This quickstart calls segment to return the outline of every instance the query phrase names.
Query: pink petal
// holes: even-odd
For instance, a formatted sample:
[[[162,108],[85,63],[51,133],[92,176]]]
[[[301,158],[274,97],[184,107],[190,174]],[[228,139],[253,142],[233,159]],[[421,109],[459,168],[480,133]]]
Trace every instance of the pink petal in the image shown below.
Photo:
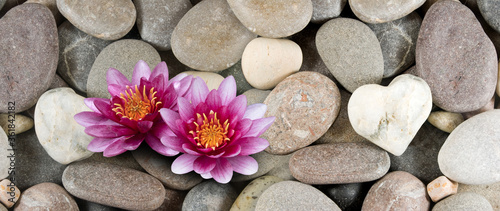
[[[161,143],[165,146],[174,150],[177,151],[185,153],[185,152],[182,146],[185,142],[184,139],[180,138],[176,136],[163,136],[165,137],[161,137]]]
[[[171,81],[173,81],[176,83],[173,85],[178,95],[183,97],[187,94],[193,80],[193,77],[184,73],[181,73],[172,79]]]
[[[137,134],[125,140],[122,145],[124,149],[129,150],[134,150],[138,148],[145,138],[147,136],[144,134]]]
[[[225,78],[219,86],[217,90],[218,90],[221,100],[222,105],[227,106],[236,96],[237,88],[235,80],[233,76],[229,76]]]
[[[223,157],[229,158],[230,157],[234,157],[240,154],[241,150],[241,146],[237,144],[229,146],[228,145],[225,149]]]
[[[122,147],[123,142],[120,140],[114,142],[106,148],[103,152],[103,156],[106,157],[112,157],[123,153],[127,151],[127,150]]]
[[[249,156],[236,156],[238,157],[227,158],[227,159],[231,165],[234,171],[244,175],[250,175],[256,173],[258,169],[258,165],[257,161],[253,158]]]
[[[248,138],[243,138],[239,140],[238,144],[241,146],[241,150],[240,155],[244,156],[254,154],[262,151],[268,147],[269,146],[269,142],[265,139],[253,137],[246,137]]]
[[[236,130],[243,134],[246,134],[250,129],[252,125],[252,123],[253,121],[249,119],[243,119],[239,121],[235,129]]]
[[[243,118],[247,118],[253,120],[258,119],[263,117],[267,109],[267,105],[266,105],[262,103],[258,103],[250,105],[246,108],[246,111],[243,117]]]
[[[176,124],[176,120],[180,119],[180,117],[179,113],[176,112],[169,109],[163,108],[159,111],[163,120],[168,126],[170,128],[173,130],[175,130],[179,127]]]
[[[165,62],[163,61],[156,65],[153,71],[150,76],[150,80],[152,78],[156,78],[156,77],[161,75],[162,78],[166,80],[162,81],[166,84],[168,80],[169,75],[168,68]]]
[[[203,155],[199,152],[198,151],[196,147],[189,143],[185,143],[183,144],[182,145],[182,149],[187,153],[193,155],[200,156]]]
[[[115,112],[111,110],[113,109],[112,108],[110,104],[110,101],[104,101],[96,100],[93,102],[95,106],[99,111],[99,113],[108,118],[114,121],[118,121],[118,117],[117,117]]]
[[[158,138],[152,135],[148,134],[145,140],[148,145],[154,150],[159,153],[166,156],[173,156],[178,154],[179,152],[167,147],[162,144]]]
[[[220,151],[215,153],[218,153],[216,154],[210,154],[212,155],[207,154],[206,156],[212,158],[218,158],[223,157],[221,156],[225,154],[225,151]],[[211,150],[210,147],[209,149]]]
[[[224,184],[228,183],[231,179],[233,174],[233,169],[229,161],[224,158],[219,158],[218,160],[217,158],[217,163],[213,170],[210,172],[214,179],[215,180],[220,183]]]
[[[194,118],[195,115],[193,107],[191,103],[186,99],[182,97],[178,97],[177,101],[179,108],[179,114],[182,120],[185,121]]]
[[[204,80],[198,77],[196,77],[195,79],[194,77],[191,87],[191,100],[192,104],[196,106],[197,105],[202,102],[204,102],[209,92],[208,88]]]
[[[85,127],[91,126],[94,125],[111,125],[113,124],[118,125],[118,124],[106,118],[100,114],[95,112],[80,112],[74,116],[75,121],[79,124]]]
[[[118,137],[116,138],[95,138],[91,141],[87,147],[88,150],[94,152],[102,152],[110,145],[114,142],[125,138],[123,137]]]
[[[241,95],[237,97],[232,101],[231,101],[227,108],[229,113],[232,117],[233,121],[238,121],[243,118],[244,114],[246,110],[247,104],[246,96],[245,95]]]
[[[106,74],[106,78],[108,86],[111,85],[117,85],[117,87],[121,87],[123,91],[124,90],[126,86],[132,86],[132,85],[128,79],[118,70],[114,68],[109,68]],[[112,96],[114,96],[113,93]]]
[[[151,121],[139,121],[137,124],[137,126],[139,130],[140,133],[145,133],[149,131],[153,125],[153,122]]]
[[[258,137],[264,133],[273,123],[275,119],[275,117],[266,117],[268,118],[263,118],[255,120],[253,120],[250,130],[245,134],[241,137]]]
[[[150,77],[151,71],[148,65],[145,61],[141,60],[139,60],[136,64],[134,68],[132,77],[132,81],[131,81],[133,85],[139,85],[140,83],[141,78],[145,78],[147,81]]]
[[[137,133],[137,132],[129,128],[121,126],[107,125],[93,125],[95,126],[90,126],[85,129],[84,132],[91,136],[103,138],[112,138],[116,137],[133,135]]]
[[[176,174],[183,174],[193,171],[193,165],[194,161],[199,157],[197,156],[196,156],[188,154],[183,154],[174,160],[174,161],[171,168],[172,172]]]
[[[211,179],[212,177],[211,173],[209,172],[205,172],[207,173],[200,174],[202,178],[207,179]]]
[[[92,111],[99,113],[100,115],[101,113],[97,108],[95,105],[95,102],[98,101],[102,101],[106,102],[109,101],[109,100],[101,98],[86,98],[85,97],[84,102],[88,108],[89,107]]]
[[[193,164],[193,168],[196,173],[201,174],[212,171],[214,168],[216,164],[217,159],[209,158],[210,157],[201,156],[196,159]]]
[[[213,89],[208,95],[205,101],[210,110],[214,110],[214,111],[218,109],[222,104],[221,99],[217,90]]]

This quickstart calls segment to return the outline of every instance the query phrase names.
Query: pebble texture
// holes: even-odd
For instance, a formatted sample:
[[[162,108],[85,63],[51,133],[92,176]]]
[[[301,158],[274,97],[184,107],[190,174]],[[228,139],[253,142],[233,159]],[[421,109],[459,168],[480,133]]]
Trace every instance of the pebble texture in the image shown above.
[[[500,147],[498,140],[500,137],[500,129],[498,126],[500,123],[500,110],[491,110],[477,115],[467,120],[458,126],[449,136],[439,152],[438,159],[439,166],[444,175],[451,179],[460,183],[469,184],[488,184],[500,182]]]
[[[368,23],[383,23],[394,20],[399,19],[409,14],[424,4],[425,0],[380,0],[376,1],[366,0],[349,0],[349,4],[354,14],[361,20]]]
[[[430,201],[426,194],[426,187],[421,181],[409,173],[402,171],[396,171],[388,174],[374,184],[368,193],[363,203],[362,211],[375,210],[417,210],[426,211],[430,209]]]
[[[271,91],[269,90],[250,89],[244,92],[243,95],[245,95],[247,99],[247,105],[251,105],[257,103],[263,103]]]
[[[183,203],[182,210],[189,211],[196,211],[228,210],[229,210],[236,198],[238,193],[234,189],[231,185],[227,184],[219,184],[213,180],[209,180],[199,184],[189,191]]]
[[[3,179],[0,183],[0,201],[5,207],[10,208],[18,201],[21,195],[21,192],[19,188],[12,182],[8,179]]]
[[[337,143],[335,144],[326,144],[307,147],[294,153],[290,160],[289,164],[292,175],[298,180],[304,183],[311,184],[332,184],[357,183],[371,181],[378,179],[385,175],[389,169],[390,165],[389,155],[383,150],[371,144],[361,143]]]
[[[500,182],[499,182],[489,185],[472,185],[460,184],[458,188],[458,193],[467,192],[473,192],[483,196],[489,201],[492,206],[494,210],[500,210],[500,197],[498,197],[498,193],[500,192]]]
[[[434,111],[436,112],[431,112],[431,113],[428,118],[428,121],[434,126],[445,132],[450,133],[459,125],[464,121],[464,117],[459,113],[455,113],[443,111]]]
[[[340,106],[340,94],[338,88],[330,79],[325,76],[315,72],[299,72],[288,77],[275,87],[264,102],[269,107],[265,114],[266,117],[275,116],[276,120],[266,132],[261,137],[269,141],[270,146],[265,151],[274,154],[287,154],[304,147],[315,141],[325,133],[332,124],[338,114]]]
[[[232,10],[241,23],[247,27],[250,31],[263,37],[275,38],[286,37],[301,31],[310,22],[313,12],[313,5],[311,0],[277,0],[273,1],[259,0],[248,1],[244,0],[227,0]]]
[[[347,1],[348,0],[311,0],[313,5],[313,14],[311,18],[311,22],[316,23],[321,23],[333,18],[338,17],[342,11]]]
[[[9,139],[6,132],[2,130],[0,132],[0,148],[5,150],[0,151],[0,157],[1,155],[0,164],[0,179],[6,178],[9,174],[9,169],[11,162],[9,157],[11,153],[8,149],[12,149],[12,148],[9,143]]]
[[[467,7],[456,1],[444,0],[436,3],[430,8],[423,20],[416,47],[416,69],[418,76],[424,79],[429,85],[432,92],[434,104],[446,111],[462,113],[479,109],[489,102],[495,91],[498,71],[498,62],[496,52],[492,43],[473,14]]]
[[[444,176],[440,176],[431,182],[427,185],[427,190],[428,194],[433,202],[436,202],[450,195],[456,194],[458,189],[458,183],[450,180]]]
[[[161,182],[149,175],[138,171],[110,164],[102,163],[75,163],[67,166],[62,176],[62,181],[65,189],[73,196],[86,200],[114,207],[131,210],[150,210],[158,208],[164,202],[165,190]]]
[[[491,205],[486,198],[478,194],[469,192],[465,192],[463,193],[459,193],[451,196],[441,201],[434,205],[432,211],[460,211],[475,210],[490,211],[494,211]]]
[[[28,0],[24,3],[36,3],[41,4],[47,7],[52,13],[54,17],[57,24],[58,25],[60,25],[64,19],[63,18],[57,7],[57,1],[55,0]],[[1,3],[0,4],[0,10],[1,8]],[[1,0],[0,1],[1,2]]]
[[[175,1],[167,0],[152,1],[142,0],[135,0],[134,3],[137,10],[137,25],[142,39],[150,44],[158,50],[164,51],[172,49],[171,48],[170,42],[173,30],[180,20],[192,7],[190,0],[173,0]]]
[[[179,61],[192,68],[197,70],[217,72],[228,68],[240,60],[245,46],[257,36],[244,27],[239,21],[233,13],[226,0],[205,0],[196,5],[184,15],[175,28],[171,39],[172,51]]]
[[[239,195],[231,207],[230,211],[251,211],[255,209],[257,202],[264,191],[272,185],[279,182],[284,181],[281,178],[273,176],[264,176],[256,179],[249,183],[243,190]]]
[[[134,4],[129,0],[110,0],[103,4],[100,0],[73,1],[71,0],[57,0],[57,6],[62,15],[78,28],[86,33],[101,39],[108,40],[116,40],[123,37],[131,30],[135,23],[136,19],[136,10]]]
[[[106,79],[106,74],[109,68],[114,68],[118,70],[130,80],[132,77],[133,70],[136,64],[140,60],[145,61],[152,70],[158,63],[162,61],[157,51],[150,45],[140,40],[124,39],[112,43],[102,50],[97,57],[94,62],[88,77],[87,86],[87,93],[88,97],[111,98],[111,96],[108,91]]]
[[[340,208],[335,203],[319,190],[309,185],[294,181],[285,181],[274,184],[270,187],[262,194],[257,202],[255,210],[267,211],[282,210],[317,210],[340,211]]]
[[[358,20],[346,18],[337,18],[327,22],[321,26],[316,35],[316,45],[319,54],[328,68],[341,85],[351,93],[360,86],[367,84],[377,84],[381,82],[384,71],[384,61],[381,46],[374,32],[367,26]]]
[[[22,196],[16,205],[14,210],[18,211],[45,210],[58,211],[77,211],[79,210],[78,206],[75,201],[69,193],[62,187],[54,183],[42,183],[31,187],[24,191]]]
[[[87,79],[92,66],[96,58],[105,47],[111,43],[111,41],[104,40],[96,38],[80,30],[67,21],[66,21],[58,27],[59,41],[59,59],[57,73],[74,88],[82,92],[87,92]]]
[[[0,114],[0,125],[7,135],[9,132],[9,125],[14,125],[14,128],[11,128],[11,130],[14,129],[15,134],[19,134],[24,132],[32,128],[34,124],[32,119],[28,117],[21,114]],[[13,122],[12,124],[12,120],[14,120]]]
[[[18,113],[28,109],[34,105],[37,100],[50,85],[56,71],[58,56],[58,46],[57,27],[53,15],[47,7],[39,4],[24,4],[11,9],[0,20],[0,76],[0,113],[8,113],[8,102],[15,102],[15,112]]]
[[[477,0],[476,2],[482,16],[489,25],[490,26],[495,30],[500,33],[500,2],[493,0]]]

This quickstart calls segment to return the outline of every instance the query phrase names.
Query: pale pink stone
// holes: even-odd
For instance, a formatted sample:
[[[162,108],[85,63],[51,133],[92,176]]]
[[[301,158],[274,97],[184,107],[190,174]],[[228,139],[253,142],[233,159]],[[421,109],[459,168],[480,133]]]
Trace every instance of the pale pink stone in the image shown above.
[[[430,182],[427,186],[427,190],[428,194],[434,203],[450,195],[455,194],[457,193],[458,185],[458,183],[450,180],[446,177],[445,176],[441,176]]]
[[[0,202],[4,204],[6,208],[10,208],[16,203],[19,198],[21,194],[20,190],[16,187],[14,183],[7,179],[5,179],[0,182]]]

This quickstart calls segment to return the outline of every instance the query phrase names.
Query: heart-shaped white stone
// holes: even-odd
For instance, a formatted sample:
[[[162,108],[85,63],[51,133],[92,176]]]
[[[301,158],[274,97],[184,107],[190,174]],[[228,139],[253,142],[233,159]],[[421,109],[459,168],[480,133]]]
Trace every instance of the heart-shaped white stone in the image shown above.
[[[431,91],[427,83],[421,78],[408,74],[404,74],[397,77],[386,87],[374,84],[370,84],[362,86],[355,90],[350,99],[348,105],[348,114],[350,122],[357,133],[389,152],[397,156],[402,155],[420,128],[429,116],[432,106],[432,98]]]

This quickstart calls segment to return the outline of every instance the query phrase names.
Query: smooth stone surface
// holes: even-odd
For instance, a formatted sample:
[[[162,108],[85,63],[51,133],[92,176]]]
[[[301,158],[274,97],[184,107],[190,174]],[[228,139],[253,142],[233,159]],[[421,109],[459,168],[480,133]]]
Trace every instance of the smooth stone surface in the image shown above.
[[[309,185],[294,181],[282,181],[271,186],[264,191],[257,202],[255,210],[304,210],[319,210],[340,211],[340,208],[335,203],[319,190]]]
[[[146,172],[136,160],[132,154],[132,151],[128,151],[123,153],[116,156],[110,157],[104,157],[102,152],[100,153],[95,153],[90,157],[84,160],[78,162],[96,162],[107,163],[117,165],[123,167],[132,169],[144,172]]]
[[[0,206],[0,211],[8,211],[7,207],[6,209],[5,206],[4,207],[1,203]],[[0,8],[1,10],[1,6]]]
[[[440,176],[431,182],[427,185],[427,192],[433,202],[436,202],[446,197],[457,193],[458,187],[458,183],[450,180],[444,176]]]
[[[59,41],[59,59],[57,71],[72,87],[82,92],[87,92],[87,79],[92,66],[96,58],[105,47],[112,42],[96,38],[86,33],[81,31],[66,20],[65,22],[58,27]]]
[[[468,119],[478,114],[491,110],[495,109],[495,97],[497,96],[493,96],[489,102],[485,105],[479,109],[477,110],[472,111],[464,113],[462,113],[464,119]]]
[[[243,95],[245,95],[247,99],[247,105],[251,105],[257,103],[263,103],[267,97],[271,92],[270,90],[263,90],[255,89],[251,89],[244,92]]]
[[[428,118],[429,123],[430,123],[437,128],[445,132],[450,133],[459,125],[464,121],[464,117],[460,113],[456,113],[444,111],[434,111],[436,112],[431,112],[431,113]]]
[[[14,129],[14,134],[19,134],[24,132],[32,128],[34,124],[32,119],[28,117],[21,114],[0,114],[0,125],[6,134],[10,133],[9,132],[9,126],[11,127],[10,130]]]
[[[284,181],[281,178],[273,176],[263,176],[254,180],[247,185],[239,195],[231,207],[230,211],[251,211],[255,210],[256,205],[259,198],[265,190],[266,190],[272,185],[279,182]]]
[[[8,113],[8,102],[15,102],[15,112],[18,113],[28,109],[34,105],[38,99],[50,85],[56,71],[58,56],[58,48],[57,27],[53,15],[47,7],[39,4],[24,4],[11,9],[0,20],[0,76],[0,113]]]
[[[165,189],[159,180],[150,175],[131,169],[125,168],[110,164],[97,163],[75,163],[68,166],[65,170],[62,177],[62,181],[65,189],[74,196],[86,200],[110,206],[132,210],[149,210],[158,208],[163,203],[165,194]]]
[[[381,82],[384,71],[384,61],[381,46],[374,32],[367,26],[358,20],[347,18],[337,18],[327,22],[321,26],[316,35],[316,45],[319,54],[328,68],[341,85],[351,93],[360,86],[367,84],[377,84]]]
[[[275,38],[286,37],[301,31],[310,22],[313,12],[313,5],[311,0],[278,0],[270,2],[265,0],[256,0],[252,1],[240,0],[227,0],[232,10],[241,23],[247,27],[250,31],[263,37]]]
[[[175,28],[172,35],[171,41],[172,51],[179,61],[193,69],[205,71],[220,71],[230,67],[240,60],[245,46],[257,36],[251,32],[244,26],[240,22],[233,13],[226,0],[204,0],[196,5],[184,15]]]
[[[15,183],[12,182],[8,179],[3,179],[0,183],[0,201],[5,207],[10,208],[18,201],[20,196],[21,196],[21,192],[18,187],[15,186]]]
[[[383,23],[394,20],[399,19],[409,14],[424,4],[425,0],[381,0],[377,1],[365,0],[349,0],[349,4],[354,14],[361,20],[368,23]]]
[[[159,63],[162,61],[158,53],[151,45],[139,40],[126,39],[114,42],[103,49],[95,59],[88,77],[87,86],[87,93],[88,97],[111,98],[107,88],[106,75],[109,68],[114,68],[118,70],[126,76],[130,80],[132,77],[133,70],[136,64],[140,60],[145,61],[152,70]]]
[[[135,159],[148,173],[158,179],[168,188],[179,190],[188,190],[198,184],[202,182],[203,178],[194,172],[191,172],[187,174],[176,174],[172,172],[171,168],[174,158],[170,157],[166,157],[159,154],[154,151],[148,146],[141,146],[140,148],[132,152]]]
[[[52,13],[54,17],[57,24],[58,25],[64,20],[62,15],[59,11],[57,7],[57,1],[55,0],[28,0],[24,3],[36,3],[41,4],[47,7]],[[0,7],[1,10],[1,6]],[[1,5],[1,2],[0,4]]]
[[[444,175],[451,179],[460,183],[469,184],[488,184],[500,182],[500,147],[498,140],[500,136],[500,110],[495,109],[477,115],[467,120],[458,126],[448,137],[446,141],[440,149],[438,157],[438,163],[440,168]]]
[[[68,0],[57,0],[57,6],[62,15],[78,28],[86,33],[101,39],[108,40],[116,40],[123,37],[131,30],[135,23],[136,19],[136,10],[134,4],[129,0],[112,0],[105,3],[99,0],[74,1]]]
[[[361,208],[364,198],[368,192],[370,188],[371,184],[369,183],[350,183],[348,184],[340,184],[327,186],[325,189],[325,194],[331,198],[343,211],[350,211],[361,210]]]
[[[479,194],[483,196],[489,201],[492,206],[494,210],[500,210],[500,198],[498,194],[500,193],[500,182],[499,182],[489,185],[473,185],[459,184],[458,191],[458,193],[467,192],[473,192]]]
[[[465,192],[463,193],[459,193],[451,196],[441,201],[434,205],[432,211],[460,211],[475,210],[490,211],[494,211],[491,205],[486,198],[478,194],[469,192]]]
[[[477,5],[480,11],[482,16],[489,25],[499,33],[500,33],[500,2],[493,0],[475,0],[477,1]]]
[[[5,131],[1,130],[0,131],[0,145],[1,149],[3,149],[0,153],[1,158],[0,161],[0,179],[6,178],[9,174],[9,169],[11,164],[10,157],[6,157],[11,155],[11,151],[10,153],[8,149],[12,149],[11,145],[9,144],[14,142],[9,142],[9,137]]]
[[[314,23],[321,23],[333,18],[338,17],[341,13],[344,7],[347,2],[347,0],[311,0],[313,5],[313,13],[311,18],[311,22]]]
[[[205,81],[209,90],[216,89],[218,88],[221,83],[224,79],[224,77],[223,77],[219,74],[211,72],[191,71],[187,71],[183,73],[185,73],[189,75],[192,75],[194,78],[199,77]]]
[[[363,143],[338,143],[334,144],[328,144],[309,146],[294,153],[290,160],[289,164],[292,175],[298,180],[304,183],[311,184],[332,184],[357,183],[377,180],[386,174],[390,166],[390,162],[389,155],[383,150],[371,144]]]
[[[189,210],[203,211],[220,210],[229,210],[231,206],[237,197],[237,193],[231,185],[227,184],[219,184],[213,180],[209,180],[201,183],[196,186],[189,191],[183,203],[182,210],[188,211]]]
[[[332,124],[338,114],[340,106],[340,93],[335,83],[325,76],[315,72],[299,72],[288,77],[275,87],[264,102],[268,107],[264,117],[275,116],[276,120],[270,127],[261,137],[269,141],[269,146],[266,151],[273,154],[287,154],[311,144],[324,134]]]
[[[177,0],[173,1],[169,0],[152,1],[142,0],[135,0],[134,3],[137,10],[137,25],[142,39],[150,44],[158,50],[165,51],[171,49],[170,41],[173,30],[180,20],[188,11],[192,6],[190,0]]]
[[[373,84],[363,86],[357,89],[352,95],[348,104],[348,113],[349,119],[355,131],[360,135],[394,155],[399,156],[404,152],[416,134],[431,112],[432,106],[432,98],[430,89],[426,82],[420,78],[412,75],[405,74],[397,77],[386,87]]]
[[[368,193],[363,203],[362,210],[419,210],[426,211],[430,209],[430,201],[426,194],[426,187],[420,180],[407,172],[400,171],[396,171],[388,174],[374,184]]]
[[[384,72],[383,77],[386,78],[394,76],[409,68],[415,61],[415,49],[422,19],[416,12],[414,12],[399,19],[388,22],[379,24],[367,24],[375,33],[380,43],[384,60]]]
[[[431,87],[433,98],[433,104],[447,111],[460,113],[472,111],[479,109],[489,102],[495,91],[498,71],[498,61],[494,46],[471,11],[465,6],[458,2],[449,0],[444,0],[436,3],[430,8],[423,20],[417,42],[416,53],[416,69],[418,76],[424,79]]]
[[[54,183],[42,183],[31,187],[24,191],[22,196],[16,205],[15,208],[16,211],[40,210],[63,211],[77,211],[79,210],[78,206],[75,201],[69,193],[62,187]]]
[[[292,41],[284,39],[275,39],[259,37],[253,40],[246,46],[242,56],[241,63],[243,73],[249,84],[258,89],[271,89],[288,76],[298,71],[301,67],[303,55],[300,47]]]
[[[38,139],[40,143],[51,157],[58,162],[62,164],[67,164],[90,157],[94,153],[86,149],[88,145],[94,137],[88,135],[84,132],[85,128],[77,123],[73,117],[78,113],[85,111],[91,111],[84,103],[85,98],[76,94],[71,88],[56,88],[46,92],[40,97],[35,110],[35,128]]]
[[[253,89],[253,88],[248,82],[245,77],[243,73],[241,63],[241,59],[239,62],[227,69],[220,72],[218,73],[225,78],[231,75],[233,76],[236,82],[237,90],[237,95],[240,95],[249,90]]]

